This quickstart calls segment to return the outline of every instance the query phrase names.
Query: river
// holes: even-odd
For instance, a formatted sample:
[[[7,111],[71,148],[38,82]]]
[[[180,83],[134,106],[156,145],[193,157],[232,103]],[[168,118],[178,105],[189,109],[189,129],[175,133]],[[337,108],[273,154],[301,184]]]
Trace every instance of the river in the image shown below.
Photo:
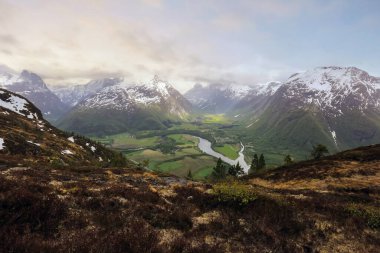
[[[201,151],[209,155],[213,156],[217,158],[220,158],[225,162],[231,165],[236,165],[239,161],[240,166],[243,168],[245,173],[249,173],[248,172],[250,166],[245,161],[243,152],[245,147],[241,142],[241,149],[239,152],[239,157],[235,160],[233,160],[213,150],[211,146],[211,142],[205,139],[198,137],[199,138],[199,142],[198,146]]]

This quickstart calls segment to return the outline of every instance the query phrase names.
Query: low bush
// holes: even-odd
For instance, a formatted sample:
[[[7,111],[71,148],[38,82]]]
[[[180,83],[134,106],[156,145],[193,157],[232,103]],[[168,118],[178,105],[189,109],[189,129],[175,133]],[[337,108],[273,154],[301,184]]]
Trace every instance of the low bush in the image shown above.
[[[345,211],[351,216],[364,219],[368,227],[375,229],[380,229],[380,208],[371,206],[366,206],[358,204],[351,204],[346,207]]]
[[[252,202],[257,199],[257,196],[249,186],[245,184],[235,181],[231,182],[226,182],[215,184],[213,187],[213,194],[216,195],[218,202],[221,202],[233,205],[242,206],[248,205]]]

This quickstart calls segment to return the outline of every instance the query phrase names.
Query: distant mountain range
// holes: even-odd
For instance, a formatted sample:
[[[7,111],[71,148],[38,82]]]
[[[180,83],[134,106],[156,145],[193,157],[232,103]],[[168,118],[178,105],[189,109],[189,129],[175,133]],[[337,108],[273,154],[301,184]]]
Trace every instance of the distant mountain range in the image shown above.
[[[20,73],[22,74],[16,74],[12,72],[1,69],[0,72],[0,88],[15,92],[25,97],[34,103],[42,112],[45,118],[53,122],[62,117],[64,113],[68,112],[69,107],[58,98],[47,86],[40,76],[34,73],[25,70]]]
[[[80,102],[85,99],[93,95],[98,91],[106,87],[112,86],[121,82],[123,82],[121,78],[116,77],[114,78],[108,78],[93,80],[84,85],[74,85],[59,87],[52,87],[52,91],[59,97],[62,102],[71,107],[73,107]]]
[[[81,101],[66,115],[60,121],[58,125],[64,129],[87,134],[106,134],[138,130],[152,130],[165,129],[174,122],[184,120],[191,113],[192,107],[190,103],[171,85],[155,77],[151,83],[136,85],[130,84],[120,79],[118,83],[99,90],[94,94]]]
[[[256,103],[256,98],[272,96],[281,84],[280,82],[269,82],[269,83],[252,86],[231,84],[230,85],[214,84],[204,86],[200,84],[196,84],[193,88],[186,92],[184,95],[193,105],[198,112],[205,113],[228,113],[245,106],[249,107]]]
[[[380,79],[371,76],[365,71],[352,67],[343,68],[339,67],[321,67],[301,73],[293,75],[279,87],[275,93],[269,97],[263,107],[258,107],[251,111],[242,109],[245,113],[243,120],[250,135],[255,137],[257,141],[261,141],[279,148],[290,149],[308,149],[316,143],[325,143],[332,151],[342,150],[357,146],[380,143]]]
[[[322,143],[328,146],[330,150],[336,151],[380,142],[380,78],[371,76],[366,72],[354,67],[331,67],[320,67],[292,75],[284,82],[271,82],[259,85],[222,85],[218,84],[206,85],[197,84],[182,96],[173,86],[156,77],[148,84],[133,84],[122,78],[109,78],[91,81],[85,85],[79,85],[57,88],[53,88],[54,93],[50,90],[39,76],[25,70],[19,75],[4,70],[0,70],[0,86],[25,96],[40,108],[44,116],[58,124],[62,129],[88,134],[109,134],[129,131],[166,129],[177,122],[186,121],[192,114],[213,113],[223,113],[232,118],[241,128],[242,136],[251,142],[261,146],[272,146],[281,150],[310,149],[315,143]]]

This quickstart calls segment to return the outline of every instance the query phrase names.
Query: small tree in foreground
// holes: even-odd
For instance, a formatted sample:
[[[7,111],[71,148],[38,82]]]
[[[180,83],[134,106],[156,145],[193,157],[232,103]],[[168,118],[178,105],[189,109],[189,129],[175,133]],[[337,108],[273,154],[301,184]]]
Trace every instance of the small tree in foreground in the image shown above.
[[[258,170],[259,164],[258,165],[259,161],[257,153],[256,155],[255,153],[249,169],[249,174],[251,174]]]
[[[326,146],[322,145],[323,144],[319,144],[315,146],[314,145],[312,152],[311,151],[311,156],[315,159],[319,159],[329,152]]]
[[[289,165],[293,163],[294,161],[294,160],[290,155],[286,155],[284,158],[284,163],[285,165]]]
[[[188,179],[193,179],[193,176],[191,170],[189,169],[187,176]]]
[[[228,170],[228,174],[235,177],[240,176],[244,174],[244,170],[243,169],[240,165],[239,162],[235,165],[230,166]]]
[[[258,169],[262,169],[266,167],[266,164],[265,159],[263,154],[261,154],[259,158],[258,167]]]
[[[216,165],[213,169],[211,176],[212,178],[217,180],[224,179],[226,176],[226,168],[223,163],[221,159],[222,158],[219,158]]]

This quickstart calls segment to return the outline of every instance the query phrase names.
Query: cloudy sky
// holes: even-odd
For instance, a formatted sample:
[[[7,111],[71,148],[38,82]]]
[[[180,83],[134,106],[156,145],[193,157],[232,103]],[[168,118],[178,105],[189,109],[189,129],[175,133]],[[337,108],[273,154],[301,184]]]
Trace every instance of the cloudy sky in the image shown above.
[[[90,79],[122,75],[132,82],[144,82],[151,79],[155,73],[169,81],[182,91],[189,89],[195,82],[204,83],[222,82],[242,84],[253,84],[276,80],[284,80],[292,73],[319,66],[334,65],[359,67],[373,75],[380,76],[380,1],[374,0],[264,0],[190,0],[186,1],[174,0],[65,0],[57,1],[39,0],[0,0],[0,63],[17,71],[28,69],[40,74],[50,84],[84,83]]]

